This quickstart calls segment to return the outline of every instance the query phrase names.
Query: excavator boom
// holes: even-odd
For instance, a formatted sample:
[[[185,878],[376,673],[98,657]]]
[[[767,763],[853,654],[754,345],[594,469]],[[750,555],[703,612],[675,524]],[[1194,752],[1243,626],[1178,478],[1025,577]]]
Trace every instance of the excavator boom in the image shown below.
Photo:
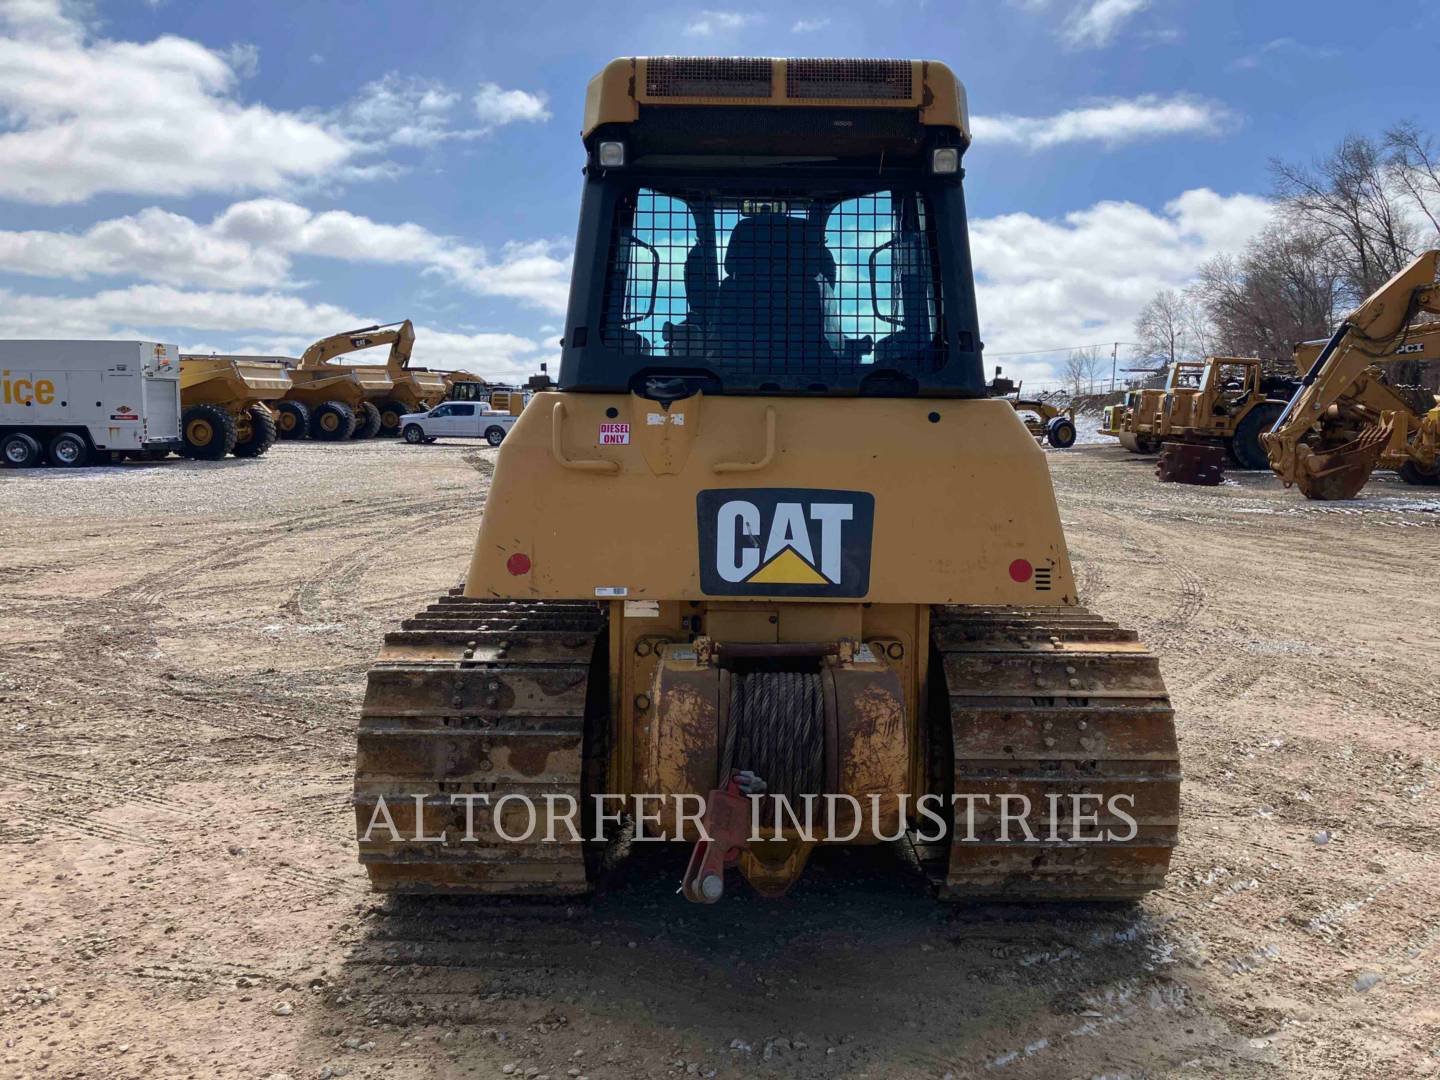
[[[408,368],[415,340],[413,323],[408,319],[398,323],[373,325],[332,335],[313,343],[302,355],[299,367],[306,370],[328,365],[343,355],[386,344],[391,346],[386,365],[392,373]]]

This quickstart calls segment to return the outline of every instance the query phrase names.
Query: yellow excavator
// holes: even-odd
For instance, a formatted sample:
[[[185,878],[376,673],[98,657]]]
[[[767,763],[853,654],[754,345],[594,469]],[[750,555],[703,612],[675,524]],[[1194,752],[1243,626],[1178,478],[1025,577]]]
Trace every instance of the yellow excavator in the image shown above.
[[[1044,453],[1009,403],[987,395],[960,163],[970,141],[963,89],[947,66],[933,61],[638,56],[612,61],[588,86],[583,191],[559,381],[533,396],[502,445],[465,583],[389,633],[369,676],[360,719],[353,805],[361,860],[377,890],[568,896],[591,889],[602,856],[659,836],[694,845],[680,883],[686,900],[720,901],[731,867],[761,894],[777,897],[795,884],[818,843],[906,843],[945,899],[1131,900],[1162,884],[1178,832],[1180,772],[1172,710],[1156,657],[1129,632],[1081,607]]]
[[[1429,485],[1440,481],[1435,449],[1440,419],[1433,394],[1389,384],[1380,365],[1390,361],[1422,357],[1428,348],[1433,349],[1435,329],[1416,320],[1422,313],[1440,314],[1440,286],[1436,280],[1440,251],[1430,250],[1419,255],[1346,317],[1316,354],[1293,397],[1262,440],[1271,466],[1287,487],[1296,485],[1307,498],[1318,500],[1354,499],[1377,467],[1395,468],[1408,483]]]

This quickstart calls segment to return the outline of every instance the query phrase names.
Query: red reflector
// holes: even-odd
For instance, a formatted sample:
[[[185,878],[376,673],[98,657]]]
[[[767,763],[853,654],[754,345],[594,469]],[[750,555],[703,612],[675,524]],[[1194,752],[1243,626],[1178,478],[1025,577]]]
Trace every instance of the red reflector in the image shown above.
[[[506,568],[513,575],[522,575],[528,573],[531,568],[531,560],[525,554],[517,553],[511,555],[506,562]]]
[[[1009,574],[1014,581],[1021,583],[1029,581],[1033,574],[1032,564],[1026,559],[1016,559],[1009,566]]]

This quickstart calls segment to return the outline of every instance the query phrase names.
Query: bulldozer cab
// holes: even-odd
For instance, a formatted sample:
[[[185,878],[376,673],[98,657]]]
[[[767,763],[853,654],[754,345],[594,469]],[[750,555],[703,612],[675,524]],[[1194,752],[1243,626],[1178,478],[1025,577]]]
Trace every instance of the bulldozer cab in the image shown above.
[[[642,392],[653,383],[666,393],[788,394],[984,396],[959,162],[967,139],[958,120],[958,85],[940,65],[874,60],[866,78],[904,93],[896,108],[761,108],[762,122],[741,128],[732,109],[671,106],[665,88],[683,83],[688,97],[739,79],[744,64],[718,58],[707,63],[713,73],[688,81],[668,69],[670,58],[649,58],[644,75],[654,89],[622,123],[600,123],[587,132],[588,163],[560,384],[562,389]],[[947,122],[915,124],[916,84],[929,75],[931,95],[949,96]],[[800,61],[790,61],[785,103],[806,101]],[[591,115],[614,111],[604,74],[592,86]],[[764,94],[771,94],[770,61],[765,61]]]

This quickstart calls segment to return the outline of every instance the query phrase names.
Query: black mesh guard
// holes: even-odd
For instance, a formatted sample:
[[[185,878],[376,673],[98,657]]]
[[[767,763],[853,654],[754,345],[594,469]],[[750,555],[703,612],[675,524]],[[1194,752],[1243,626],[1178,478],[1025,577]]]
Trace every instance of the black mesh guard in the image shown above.
[[[603,346],[624,356],[667,367],[706,369],[728,384],[821,389],[882,369],[928,374],[944,364],[944,325],[933,220],[923,195],[913,190],[889,189],[830,199],[773,189],[752,195],[644,188],[622,197],[611,228],[600,333]]]

